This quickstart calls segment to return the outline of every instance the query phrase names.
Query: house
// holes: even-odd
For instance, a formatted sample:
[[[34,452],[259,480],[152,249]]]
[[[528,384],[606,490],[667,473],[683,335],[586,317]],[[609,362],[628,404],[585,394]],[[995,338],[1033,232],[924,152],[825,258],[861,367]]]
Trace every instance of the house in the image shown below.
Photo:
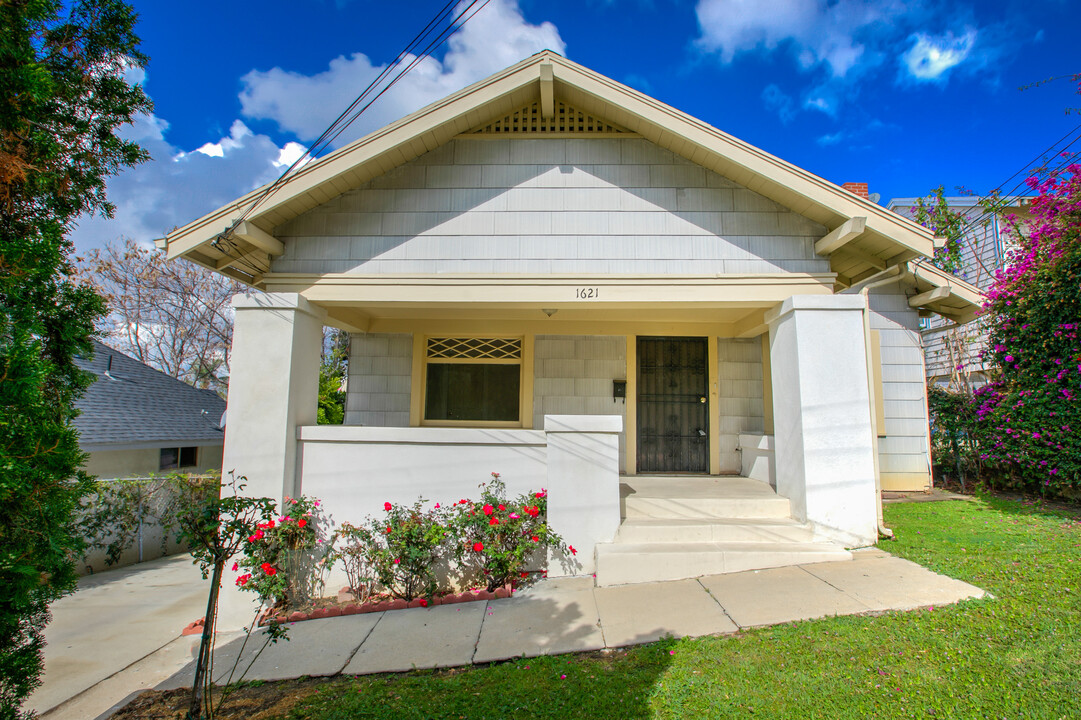
[[[93,356],[75,358],[79,368],[94,375],[96,379],[76,405],[81,414],[73,422],[79,432],[81,448],[90,455],[83,468],[90,474],[102,479],[141,477],[179,471],[195,472],[209,470],[220,471],[224,434],[220,424],[226,403],[213,391],[195,388],[95,340]]]
[[[1028,206],[1033,198],[1024,196],[1011,196],[994,199],[994,212],[981,204],[988,199],[975,196],[944,197],[949,210],[961,214],[966,224],[961,242],[961,268],[957,275],[983,291],[987,291],[994,282],[996,272],[1004,267],[1013,241],[1005,218],[1010,214],[1023,221],[1029,217]],[[928,382],[956,389],[965,388],[972,390],[987,383],[989,365],[983,358],[988,331],[980,319],[968,324],[959,324],[936,314],[925,312],[921,314],[920,330],[923,341]],[[889,209],[909,218],[914,218],[917,198],[896,198],[887,203]]]
[[[544,51],[307,165],[264,198],[259,189],[169,234],[158,247],[247,283],[258,292],[237,296],[224,467],[247,477],[249,493],[279,497],[304,493],[319,496],[338,522],[380,513],[383,502],[466,498],[495,470],[514,492],[547,487],[550,524],[578,549],[578,571],[612,584],[848,557],[843,548],[875,543],[879,533],[878,488],[923,490],[931,484],[924,374],[917,327],[921,308],[963,323],[973,317],[982,299],[976,287],[925,264],[938,242],[928,229],[553,52]],[[316,377],[323,324],[351,332],[346,424],[315,426]]]

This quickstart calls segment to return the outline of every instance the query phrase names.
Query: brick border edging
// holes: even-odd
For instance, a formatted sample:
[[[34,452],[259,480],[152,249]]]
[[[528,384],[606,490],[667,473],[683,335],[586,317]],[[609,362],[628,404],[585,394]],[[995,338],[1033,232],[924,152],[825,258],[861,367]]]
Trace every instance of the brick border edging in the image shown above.
[[[265,611],[260,617],[257,624],[263,626],[274,620],[280,623],[294,623],[308,620],[423,607],[431,607],[468,602],[510,598],[513,594],[514,587],[499,587],[495,591],[481,590],[465,591],[461,593],[452,593],[434,597],[430,600],[419,598],[409,601],[402,599],[383,599],[361,603],[351,603],[315,609],[309,612],[295,611],[287,615],[283,614],[275,615]]]

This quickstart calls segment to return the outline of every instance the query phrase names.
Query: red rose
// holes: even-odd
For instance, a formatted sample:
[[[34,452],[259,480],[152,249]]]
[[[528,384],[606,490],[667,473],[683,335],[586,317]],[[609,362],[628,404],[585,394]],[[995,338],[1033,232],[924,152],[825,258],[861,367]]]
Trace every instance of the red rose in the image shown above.
[[[500,511],[505,511],[506,509],[505,505],[501,504],[497,506]]]
[[[480,552],[483,551],[484,547],[482,543],[480,542],[476,542],[473,546],[473,550],[476,552]]]
[[[528,572],[521,572],[520,575],[521,579],[522,577],[523,579],[528,577]]]
[[[301,528],[305,527],[307,523],[307,519],[302,519],[297,522],[297,526]]]
[[[576,550],[573,546],[568,546],[569,549],[572,554],[572,555],[576,555],[577,551]]]
[[[534,542],[539,542],[539,537],[535,535],[533,535],[532,537],[531,535],[531,540]]]
[[[485,515],[491,515],[494,511],[494,509],[492,505],[488,504],[485,504],[482,509]]]
[[[496,526],[500,524],[500,522],[497,518],[493,517],[492,517],[489,522],[490,526]]]
[[[419,603],[421,607],[427,607],[429,603],[428,603],[427,599],[420,599]]]
[[[392,504],[389,502],[385,502],[384,505],[384,510],[389,512],[392,508]]]

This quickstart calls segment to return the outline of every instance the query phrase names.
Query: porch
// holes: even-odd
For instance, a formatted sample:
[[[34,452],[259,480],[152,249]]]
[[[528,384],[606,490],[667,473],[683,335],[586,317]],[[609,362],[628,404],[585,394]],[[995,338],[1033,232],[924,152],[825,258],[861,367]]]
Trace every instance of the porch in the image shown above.
[[[732,381],[729,387],[758,386],[758,418],[731,402],[719,375],[734,363],[719,350],[734,338],[732,327],[675,325],[668,331],[687,333],[660,350],[679,349],[674,374],[650,377],[660,364],[636,355],[647,332],[662,332],[662,325],[603,329],[623,343],[624,355],[603,366],[575,357],[552,361],[586,368],[586,378],[568,371],[572,387],[561,406],[533,384],[543,379],[531,326],[524,326],[518,342],[463,341],[454,345],[431,329],[415,328],[404,356],[370,364],[369,384],[398,392],[406,398],[405,417],[387,426],[315,426],[314,409],[320,332],[328,311],[296,294],[275,293],[238,297],[224,467],[248,478],[248,493],[276,497],[304,494],[322,497],[335,522],[354,522],[378,513],[384,502],[449,501],[472,496],[493,471],[500,473],[511,495],[547,488],[550,524],[578,551],[576,575],[597,573],[599,583],[641,582],[847,557],[842,548],[872,545],[877,537],[874,431],[865,326],[867,305],[861,296],[792,295],[766,312],[755,310],[757,336],[747,339],[758,353],[759,377]],[[710,472],[691,493],[692,478],[633,477],[672,453],[681,458],[697,446],[697,465],[685,469]],[[453,389],[470,377],[514,386],[511,393],[501,384],[494,403],[469,408],[470,392],[436,397],[434,382]],[[482,369],[475,374],[446,372],[444,360]],[[485,373],[485,362],[519,367],[516,372]],[[621,503],[620,470],[636,490]],[[643,552],[655,558],[656,574],[644,573]],[[621,379],[627,383],[626,405],[612,389]],[[659,397],[671,404],[659,413],[645,405]],[[476,413],[478,417],[451,418],[457,407]],[[637,573],[609,572],[607,567],[638,567]],[[398,383],[389,374],[404,365],[404,382]],[[597,399],[593,385],[602,385],[610,397]],[[496,346],[499,357],[473,357]],[[556,323],[548,332],[568,331],[572,326]],[[703,385],[688,393],[687,378]],[[369,410],[391,414],[387,403]],[[705,310],[683,308],[685,318]],[[657,424],[675,419],[675,431]],[[697,345],[697,360],[683,349]]]

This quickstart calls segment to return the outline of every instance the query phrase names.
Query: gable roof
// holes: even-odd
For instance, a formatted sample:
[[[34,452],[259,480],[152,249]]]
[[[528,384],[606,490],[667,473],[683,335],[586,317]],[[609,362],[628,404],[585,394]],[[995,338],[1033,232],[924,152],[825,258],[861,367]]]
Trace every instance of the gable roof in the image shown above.
[[[97,377],[76,405],[81,412],[74,423],[80,434],[80,444],[84,451],[222,444],[224,432],[218,427],[227,404],[214,391],[193,387],[95,340],[93,358],[76,358],[76,364],[83,370],[93,374]]]
[[[831,267],[843,285],[905,261],[932,255],[936,242],[930,230],[650,97],[546,50],[430,105],[299,169],[250,214],[224,245],[217,238],[262,195],[262,187],[170,233],[158,245],[168,250],[168,258],[184,257],[259,288],[271,256],[282,253],[283,246],[272,234],[275,227],[369,180],[406,163],[460,135],[473,132],[537,102],[551,111],[557,99],[626,133],[639,136],[741,184],[839,233],[831,239]]]

